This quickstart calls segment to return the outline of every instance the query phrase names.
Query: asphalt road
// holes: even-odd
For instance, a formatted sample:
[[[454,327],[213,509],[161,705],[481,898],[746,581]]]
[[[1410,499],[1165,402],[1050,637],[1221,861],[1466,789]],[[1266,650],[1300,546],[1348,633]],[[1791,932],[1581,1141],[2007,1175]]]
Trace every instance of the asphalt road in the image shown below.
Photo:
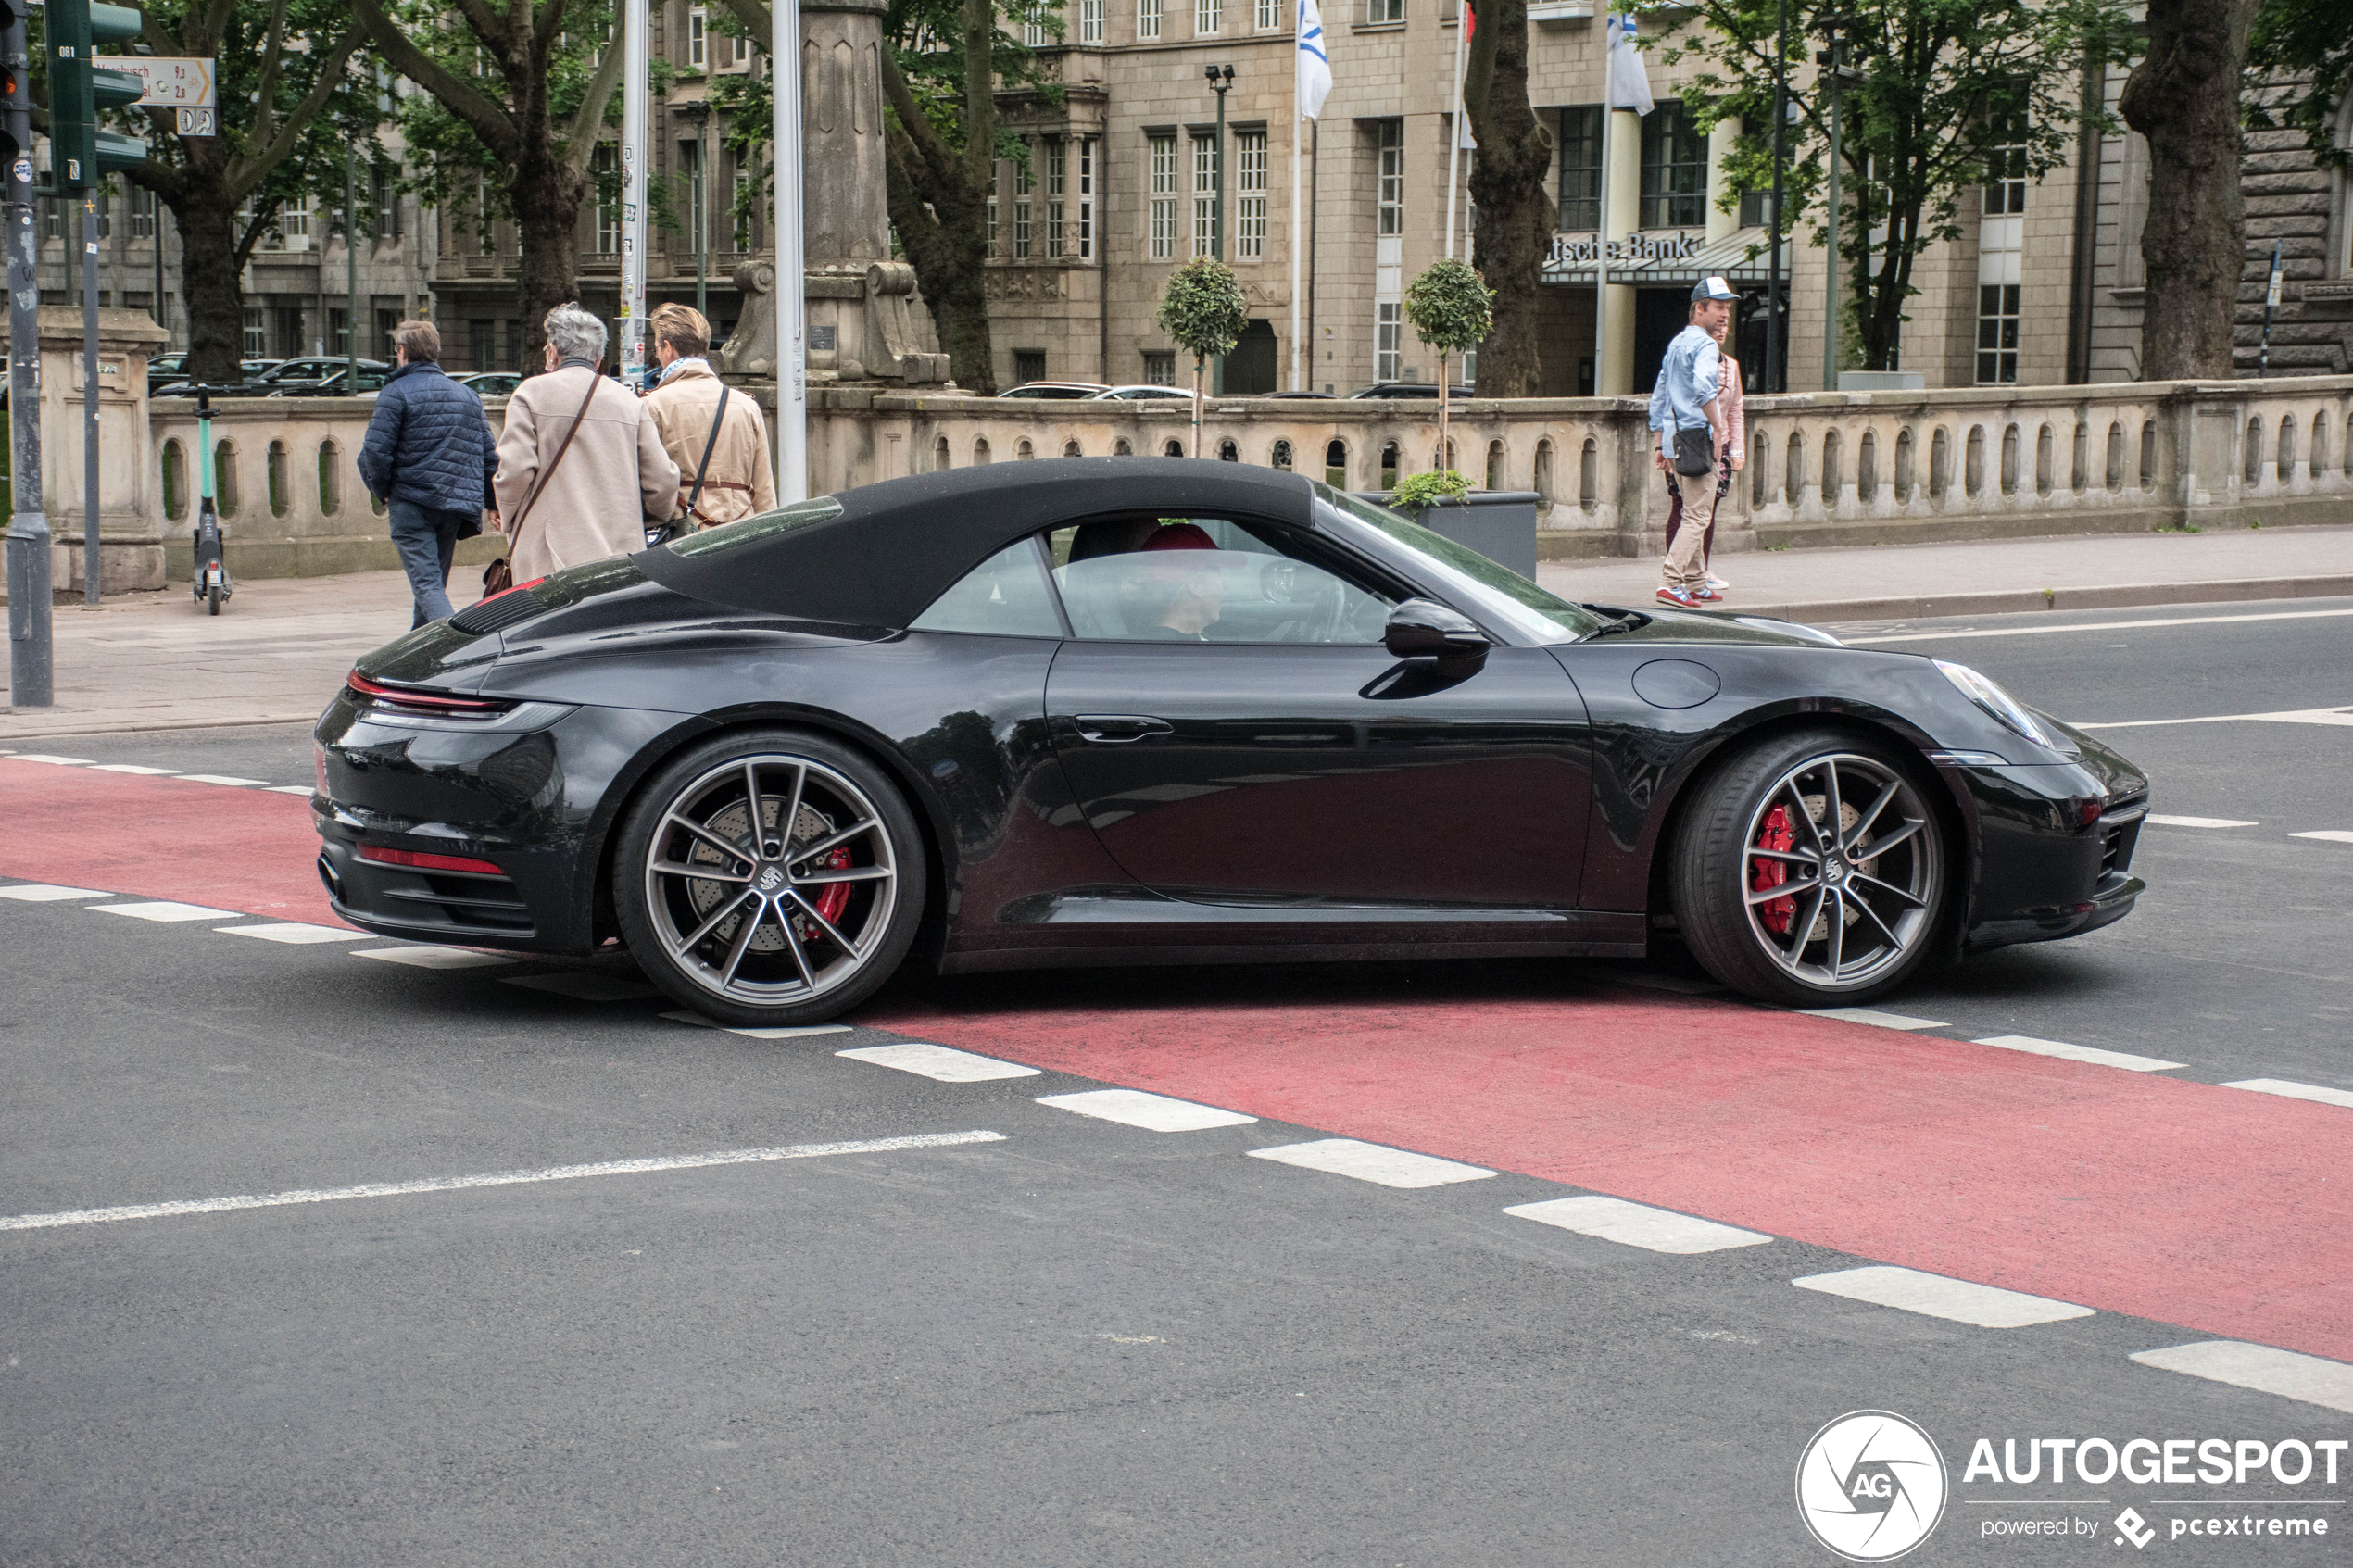
[[[1846,1411],[1895,1411],[1934,1436],[1951,1476],[1942,1524],[1906,1562],[2343,1562],[2353,1521],[2353,1453],[2323,1481],[2146,1484],[1964,1479],[1978,1438],[2334,1440],[2353,1436],[2346,1255],[2343,1108],[2207,1086],[2262,1077],[2352,1091],[2347,912],[2353,845],[2290,834],[2353,829],[2353,726],[2264,720],[2104,731],[2155,778],[2158,812],[2252,823],[2144,832],[2142,909],[2107,933],[1972,961],[1880,1004],[1931,1027],[1891,1031],[1633,987],[1610,966],[1501,964],[1004,977],[900,985],[851,1032],[764,1040],[669,1020],[621,958],[441,970],[364,957],[377,939],[293,945],[221,935],[248,921],[114,919],[88,899],[0,900],[0,1562],[15,1563],[1790,1563],[1836,1561],[1806,1534],[1792,1488],[1807,1439]],[[2305,603],[1848,629],[1973,664],[2070,721],[2120,723],[2353,705],[2347,615],[2195,624],[2199,617],[2353,609]],[[0,762],[0,793],[88,791],[92,839],[133,843],[182,877],[215,852],[205,827],[265,816],[258,788]],[[2097,1311],[1996,1328],[1792,1285],[1918,1255],[1952,1278],[2079,1285]],[[51,755],[294,786],[311,774],[300,730],[133,734],[44,744]],[[1607,1191],[1751,1227],[1755,1244],[1680,1255],[1537,1223],[1508,1208]],[[774,1157],[7,1229],[6,1218],[749,1151]],[[1248,1155],[1339,1134],[1495,1173],[1407,1189]],[[2306,1348],[2301,1399],[2133,1361],[2134,1354],[2221,1338]],[[1257,1114],[1240,1124],[1154,1132],[1039,1100],[1134,1085]],[[838,1053],[916,1038],[1043,1069],[1033,1075],[948,1083]],[[2149,1074],[1969,1044],[2007,1034],[2166,1059],[2183,1067]],[[2212,1540],[2187,1528],[2228,1516],[2331,1521],[2331,1535]],[[2315,1267],[2275,1272],[2259,1248],[2303,1234]],[[824,1153],[809,1147],[978,1133],[997,1138]],[[1554,1078],[1509,1076],[1543,1053],[1585,1052]],[[6,882],[68,881],[62,872],[0,859]],[[145,894],[135,866],[89,890]],[[2009,1532],[2064,1518],[2066,1539]]]

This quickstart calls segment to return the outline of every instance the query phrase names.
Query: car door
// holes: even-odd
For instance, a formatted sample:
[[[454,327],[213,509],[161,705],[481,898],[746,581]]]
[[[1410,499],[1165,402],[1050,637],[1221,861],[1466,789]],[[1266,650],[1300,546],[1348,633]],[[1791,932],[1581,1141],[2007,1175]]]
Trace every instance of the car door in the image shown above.
[[[1572,907],[1576,900],[1589,795],[1589,733],[1582,701],[1564,669],[1541,648],[1494,646],[1477,669],[1441,671],[1432,660],[1398,660],[1380,645],[1387,611],[1406,591],[1302,532],[1244,519],[1101,520],[1055,535],[1056,583],[1076,634],[1055,655],[1046,692],[1050,731],[1080,809],[1115,863],[1146,886],[1188,900],[1478,909]],[[1167,548],[1169,528],[1190,529],[1214,547]],[[1088,547],[1123,530],[1109,554]]]

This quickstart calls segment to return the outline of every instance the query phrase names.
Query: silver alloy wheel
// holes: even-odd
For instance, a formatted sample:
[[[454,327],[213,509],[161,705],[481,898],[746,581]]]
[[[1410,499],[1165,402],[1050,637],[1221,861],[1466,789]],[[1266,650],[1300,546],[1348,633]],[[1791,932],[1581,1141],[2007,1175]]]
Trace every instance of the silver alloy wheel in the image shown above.
[[[1743,835],[1739,877],[1749,929],[1764,952],[1785,972],[1818,990],[1861,990],[1900,963],[1930,936],[1941,889],[1941,844],[1929,809],[1914,785],[1888,763],[1868,756],[1842,752],[1809,758],[1786,771],[1752,812]]]
[[[675,795],[652,833],[644,868],[646,905],[655,935],[679,969],[705,989],[736,1003],[762,1007],[804,1002],[839,989],[862,971],[887,936],[896,905],[899,877],[888,832],[874,802],[852,780],[823,763],[783,753],[732,759],[702,773]]]

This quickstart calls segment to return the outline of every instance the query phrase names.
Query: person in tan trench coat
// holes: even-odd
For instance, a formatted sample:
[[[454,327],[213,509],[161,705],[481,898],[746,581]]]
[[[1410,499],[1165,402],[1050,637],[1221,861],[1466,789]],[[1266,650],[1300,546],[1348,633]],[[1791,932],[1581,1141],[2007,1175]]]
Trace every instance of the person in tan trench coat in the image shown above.
[[[774,509],[777,505],[764,420],[756,399],[739,391],[725,399],[724,423],[712,441],[712,426],[720,417],[722,383],[708,362],[709,323],[701,314],[684,305],[667,302],[651,312],[650,324],[663,374],[659,386],[646,397],[667,450],[680,473],[678,501],[682,531],[716,526]],[[711,458],[691,522],[684,514],[707,443]]]
[[[645,547],[644,527],[666,520],[676,508],[679,472],[664,448],[650,411],[641,400],[597,370],[607,339],[603,322],[575,303],[553,308],[546,318],[546,374],[531,377],[510,396],[498,443],[496,487],[502,530],[510,536],[510,570],[519,584],[584,562],[638,552]],[[523,505],[544,468],[556,467],[524,519]],[[558,453],[577,415],[581,428],[558,464]],[[598,389],[580,415],[591,383]]]

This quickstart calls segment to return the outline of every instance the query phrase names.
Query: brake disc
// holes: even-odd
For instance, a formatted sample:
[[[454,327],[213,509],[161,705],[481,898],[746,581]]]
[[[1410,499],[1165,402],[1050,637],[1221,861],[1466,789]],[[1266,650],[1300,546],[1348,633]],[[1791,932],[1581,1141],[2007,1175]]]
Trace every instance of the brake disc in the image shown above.
[[[1854,804],[1842,799],[1838,837],[1843,840],[1860,821],[1861,813]],[[1828,799],[1822,793],[1801,796],[1806,810],[1818,828],[1821,825]],[[1806,937],[1806,944],[1826,940],[1829,933],[1829,917],[1826,909],[1818,915],[1814,925]],[[1844,925],[1853,925],[1860,917],[1859,912],[1842,897],[1837,904]],[[1878,860],[1874,859],[1856,864],[1853,869],[1861,874],[1875,875]]]
[[[685,884],[698,921],[742,890],[742,884],[688,879]],[[746,803],[737,800],[706,820],[703,826],[721,837],[739,842],[746,838],[749,815]],[[796,816],[790,844],[811,844],[835,831],[832,820],[804,801]],[[749,951],[776,952],[784,950],[786,939],[781,930],[771,922],[753,934]],[[774,797],[762,797],[762,840],[773,843],[783,803]],[[697,838],[686,859],[688,864],[720,865],[727,859],[717,849]],[[732,944],[747,913],[739,912],[725,919],[712,933],[722,943]],[[809,940],[805,919],[796,912],[789,917],[796,939]]]

